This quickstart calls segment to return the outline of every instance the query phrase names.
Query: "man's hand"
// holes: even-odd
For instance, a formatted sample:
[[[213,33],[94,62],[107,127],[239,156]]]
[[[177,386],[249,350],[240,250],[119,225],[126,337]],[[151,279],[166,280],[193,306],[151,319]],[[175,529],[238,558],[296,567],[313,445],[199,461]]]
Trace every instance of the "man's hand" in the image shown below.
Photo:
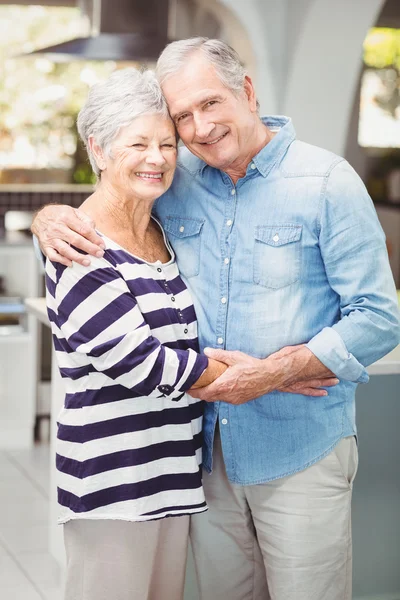
[[[72,267],[72,260],[87,267],[90,263],[89,257],[81,254],[70,247],[74,246],[93,256],[103,257],[104,242],[101,237],[96,234],[94,222],[84,213],[69,206],[59,205],[48,205],[37,213],[31,228],[33,234],[37,236],[42,252],[52,261]]]
[[[206,387],[190,391],[191,396],[208,401],[224,401],[236,405],[244,403],[275,390],[317,397],[327,396],[327,392],[321,387],[330,387],[338,383],[338,379],[322,365],[322,369],[318,368],[315,376],[311,373],[306,374],[302,377],[295,373],[299,370],[299,356],[296,357],[294,373],[281,373],[279,362],[296,354],[305,348],[307,357],[308,352],[313,356],[304,346],[294,346],[285,348],[265,359],[258,359],[238,351],[232,352],[214,349],[205,349],[205,355],[225,363],[229,368],[216,380]]]

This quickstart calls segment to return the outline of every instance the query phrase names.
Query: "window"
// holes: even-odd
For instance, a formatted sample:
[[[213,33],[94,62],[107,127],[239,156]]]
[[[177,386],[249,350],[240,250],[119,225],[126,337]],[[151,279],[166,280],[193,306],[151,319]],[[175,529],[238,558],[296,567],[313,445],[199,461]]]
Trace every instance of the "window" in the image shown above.
[[[364,43],[364,71],[362,77],[358,141],[360,146],[368,148],[400,148],[400,29],[378,28],[373,28],[369,32]]]

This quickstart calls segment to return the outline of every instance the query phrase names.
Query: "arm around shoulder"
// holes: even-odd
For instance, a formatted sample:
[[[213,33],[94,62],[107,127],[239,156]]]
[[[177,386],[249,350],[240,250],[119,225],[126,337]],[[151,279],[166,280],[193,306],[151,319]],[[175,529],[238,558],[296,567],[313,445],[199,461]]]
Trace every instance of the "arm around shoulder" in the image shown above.
[[[37,237],[42,253],[53,261],[70,267],[73,261],[86,266],[90,265],[90,259],[74,249],[74,247],[90,255],[101,257],[103,253],[103,240],[95,231],[93,221],[83,212],[70,206],[58,205],[48,205],[37,212],[31,227],[32,233]]]

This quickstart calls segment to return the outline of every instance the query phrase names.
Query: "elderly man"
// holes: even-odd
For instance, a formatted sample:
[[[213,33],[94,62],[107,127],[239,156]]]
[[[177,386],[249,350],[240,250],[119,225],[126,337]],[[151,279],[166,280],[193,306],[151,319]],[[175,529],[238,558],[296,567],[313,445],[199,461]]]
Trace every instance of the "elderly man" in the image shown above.
[[[352,488],[357,466],[355,386],[369,379],[365,368],[399,343],[399,315],[384,239],[373,205],[360,179],[344,159],[297,140],[289,117],[259,117],[255,91],[235,52],[223,42],[199,38],[171,43],[162,53],[156,71],[179,134],[185,146],[173,185],[157,204],[156,211],[176,252],[179,268],[193,294],[200,328],[200,342],[208,354],[230,365],[220,378],[196,395],[207,401],[204,422],[204,485],[210,512],[192,519],[192,541],[202,600],[351,600],[351,540],[350,511]],[[86,264],[89,258],[74,251],[69,242],[92,254],[99,252],[100,238],[73,208],[47,207],[38,215],[33,228],[49,258],[68,264],[73,260]],[[317,398],[276,390],[306,379],[335,375],[340,383]]]

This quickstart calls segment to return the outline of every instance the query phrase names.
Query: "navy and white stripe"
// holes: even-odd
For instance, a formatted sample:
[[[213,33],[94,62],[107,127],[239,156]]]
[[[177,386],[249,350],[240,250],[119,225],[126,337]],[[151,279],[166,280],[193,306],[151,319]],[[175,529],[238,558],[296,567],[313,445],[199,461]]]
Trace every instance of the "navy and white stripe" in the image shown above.
[[[201,482],[202,404],[185,393],[199,377],[207,366],[207,357],[198,354],[197,323],[190,295],[179,275],[172,250],[168,245],[172,258],[168,263],[147,263],[135,257],[104,236],[106,247],[104,258],[92,258],[90,268],[75,264],[68,268],[46,261],[47,306],[52,328],[55,352],[66,389],[65,403],[58,420],[57,458],[58,496],[60,508],[59,522],[63,523],[72,518],[114,518],[139,521],[204,511],[206,507]]]

